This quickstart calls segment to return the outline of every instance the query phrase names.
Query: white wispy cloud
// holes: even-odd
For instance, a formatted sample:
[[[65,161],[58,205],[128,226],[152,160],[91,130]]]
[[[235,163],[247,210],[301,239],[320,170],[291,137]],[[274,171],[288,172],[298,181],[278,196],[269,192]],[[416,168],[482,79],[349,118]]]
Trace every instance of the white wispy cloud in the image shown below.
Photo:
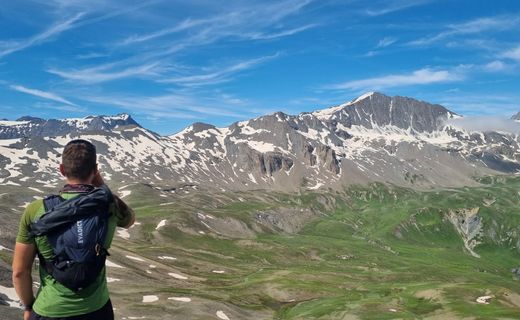
[[[88,109],[84,107],[80,106],[62,104],[46,103],[37,103],[32,106],[32,107],[36,108],[47,109],[55,110],[74,113],[82,112],[83,113],[88,112]]]
[[[55,65],[45,71],[71,81],[76,81],[85,84],[99,83],[127,78],[147,78],[166,83],[174,83],[189,86],[221,83],[229,80],[231,74],[250,68],[270,58],[263,58],[256,60],[242,62],[232,66],[209,72],[198,72],[198,74],[187,74],[170,67],[175,54],[190,48],[205,47],[224,39],[231,38],[242,40],[265,40],[288,36],[316,27],[317,24],[307,24],[296,27],[286,27],[282,20],[297,13],[312,1],[285,0],[274,4],[267,5],[261,4],[233,7],[228,11],[223,12],[207,17],[196,19],[189,18],[176,23],[172,26],[145,34],[133,35],[113,44],[112,50],[126,51],[130,52],[130,56],[122,60],[81,68],[67,69]],[[136,53],[135,46],[142,46],[146,41],[146,47]],[[174,39],[166,37],[176,34]],[[163,68],[163,63],[168,66]]]
[[[110,56],[109,55],[108,53],[92,52],[89,53],[79,54],[74,57],[77,59],[83,60],[92,59],[106,57]]]
[[[186,19],[175,25],[171,27],[156,31],[148,34],[140,35],[133,35],[116,44],[121,45],[126,45],[144,42],[172,34],[190,29],[194,27],[206,24],[212,20],[210,19],[206,20],[202,19],[192,20],[194,19]]]
[[[305,31],[309,29],[314,28],[318,25],[316,24],[309,24],[299,27],[285,30],[265,33],[252,33],[246,34],[246,37],[252,40],[266,40],[279,38],[289,36]]]
[[[513,60],[520,61],[520,45],[519,45],[515,48],[511,49],[507,51],[502,54],[502,57],[511,59]]]
[[[238,112],[227,108],[221,100],[217,97],[209,97],[207,94],[194,93],[190,94],[166,94],[154,96],[120,96],[116,95],[98,96],[81,96],[82,100],[93,102],[101,104],[119,107],[134,113],[143,114],[154,117],[160,116],[166,118],[202,119],[207,118],[208,115],[242,119],[247,118],[247,112]]]
[[[392,37],[386,37],[382,39],[378,42],[378,43],[376,47],[378,48],[382,48],[387,47],[391,45],[397,41],[397,39]]]
[[[145,77],[156,76],[161,73],[162,67],[160,62],[154,62],[120,69],[114,69],[118,64],[110,63],[99,66],[82,69],[68,70],[60,70],[56,68],[51,68],[46,71],[49,72],[67,80],[79,82],[86,84],[100,83],[120,79],[131,77]]]
[[[157,81],[165,83],[172,83],[187,86],[195,86],[210,85],[224,82],[232,80],[231,76],[235,73],[250,69],[260,64],[280,56],[280,53],[268,56],[247,60],[239,62],[224,68],[220,67],[212,67],[218,70],[210,73],[190,75],[176,77],[164,78]]]
[[[484,65],[484,67],[483,67],[485,71],[493,72],[497,72],[505,70],[509,69],[508,68],[507,64],[499,60],[494,60]]]
[[[501,15],[501,16],[478,18],[463,23],[451,24],[446,27],[446,30],[431,36],[422,38],[409,42],[409,45],[420,46],[430,45],[434,43],[454,36],[474,34],[478,34],[482,32],[491,31],[500,31],[515,28],[520,22],[520,18],[513,16],[505,16]]]
[[[196,19],[189,18],[175,24],[175,25],[151,32],[147,34],[133,35],[115,44],[118,45],[125,45],[136,44],[179,33],[189,30],[191,32],[186,37],[179,39],[175,39],[177,44],[182,43],[186,46],[192,46],[208,44],[227,37],[233,37],[250,40],[260,40],[280,38],[292,35],[316,27],[316,24],[308,24],[301,26],[284,28],[279,26],[281,20],[297,13],[303,8],[313,1],[311,0],[287,0],[276,3],[267,5],[263,3],[258,5],[239,7],[226,12],[207,17]],[[277,27],[273,31],[273,26]]]
[[[453,126],[459,128],[472,132],[504,132],[516,134],[520,134],[520,123],[513,120],[500,117],[496,116],[470,116],[466,117],[448,120],[448,124]]]
[[[15,52],[23,50],[32,46],[41,44],[66,31],[74,27],[76,22],[80,20],[84,15],[84,13],[79,13],[66,20],[57,23],[48,28],[42,32],[35,35],[27,39],[23,40],[11,41],[0,43],[0,58],[6,56]]]
[[[442,97],[435,96],[431,98],[438,103],[445,106],[462,115],[483,115],[492,116],[501,115],[505,118],[508,118],[520,110],[520,105],[516,102],[520,100],[520,96],[503,93],[505,94],[481,94],[466,92],[460,90],[449,95]]]
[[[35,89],[28,88],[20,85],[10,85],[9,87],[13,90],[24,93],[41,98],[58,102],[71,106],[73,106],[77,107],[78,106],[74,103],[54,93]]]
[[[428,68],[423,68],[407,74],[394,74],[371,78],[349,81],[329,86],[326,88],[340,90],[346,89],[351,90],[379,90],[384,88],[409,86],[451,82],[455,81],[459,81],[463,79],[463,77],[461,73],[455,71],[445,70],[435,70]]]
[[[376,8],[366,9],[365,13],[370,16],[379,16],[384,15],[414,7],[427,4],[433,1],[431,0],[418,0],[414,1],[404,0],[389,0],[382,2],[378,2],[378,7]]]

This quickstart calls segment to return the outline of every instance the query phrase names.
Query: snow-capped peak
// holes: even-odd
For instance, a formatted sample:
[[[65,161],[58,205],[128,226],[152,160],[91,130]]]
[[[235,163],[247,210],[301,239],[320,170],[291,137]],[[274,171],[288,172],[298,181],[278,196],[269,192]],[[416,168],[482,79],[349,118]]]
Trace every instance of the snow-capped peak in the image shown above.
[[[321,120],[327,118],[331,115],[344,108],[355,104],[365,99],[372,97],[377,92],[368,92],[352,100],[343,104],[333,107],[313,112],[312,114]]]
[[[352,104],[354,104],[365,99],[369,98],[375,94],[377,93],[375,92],[368,92],[360,96],[354,100],[348,103],[347,105]]]

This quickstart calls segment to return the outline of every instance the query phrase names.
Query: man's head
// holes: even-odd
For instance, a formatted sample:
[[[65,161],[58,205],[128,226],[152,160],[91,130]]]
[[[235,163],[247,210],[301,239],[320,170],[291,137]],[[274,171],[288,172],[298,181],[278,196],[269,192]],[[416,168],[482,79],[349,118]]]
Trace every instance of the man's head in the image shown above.
[[[64,149],[62,156],[62,163],[60,166],[60,171],[68,180],[86,183],[89,183],[97,172],[96,149],[93,144],[85,140],[78,139],[68,142]]]

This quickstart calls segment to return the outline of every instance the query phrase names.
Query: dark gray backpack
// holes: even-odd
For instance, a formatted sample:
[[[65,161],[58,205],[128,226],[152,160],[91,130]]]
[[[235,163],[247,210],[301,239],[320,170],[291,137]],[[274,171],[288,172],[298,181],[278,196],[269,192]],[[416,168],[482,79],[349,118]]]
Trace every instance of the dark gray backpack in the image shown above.
[[[67,200],[58,195],[52,195],[44,198],[45,213],[36,221],[30,225],[30,236],[47,236],[53,251],[53,257],[50,261],[39,254],[40,263],[51,276],[66,287],[74,291],[79,291],[87,287],[94,282],[104,268],[108,252],[104,245],[107,237],[109,213],[109,206],[114,200],[108,187],[103,186],[89,192]]]

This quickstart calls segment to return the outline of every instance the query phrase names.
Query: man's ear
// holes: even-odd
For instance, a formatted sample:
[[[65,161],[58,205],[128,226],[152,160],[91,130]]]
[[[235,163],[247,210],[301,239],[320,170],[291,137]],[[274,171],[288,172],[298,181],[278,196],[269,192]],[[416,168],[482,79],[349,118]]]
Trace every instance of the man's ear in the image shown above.
[[[63,164],[60,164],[59,169],[61,174],[65,177],[66,177],[66,176]]]

